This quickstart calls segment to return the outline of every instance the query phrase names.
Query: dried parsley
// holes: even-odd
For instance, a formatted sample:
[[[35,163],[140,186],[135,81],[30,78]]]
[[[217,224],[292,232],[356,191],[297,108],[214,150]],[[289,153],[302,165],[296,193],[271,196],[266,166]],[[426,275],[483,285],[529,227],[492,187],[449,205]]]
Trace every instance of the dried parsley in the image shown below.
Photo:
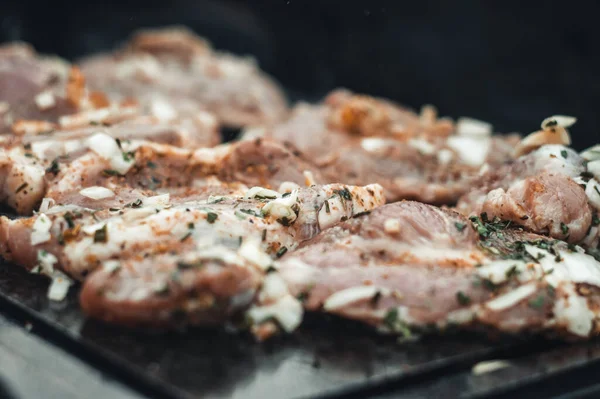
[[[102,173],[106,176],[121,176],[121,175],[118,171],[111,169],[104,169]]]
[[[383,320],[384,324],[388,327],[393,330],[397,321],[398,321],[398,312],[397,308],[391,308],[386,314]]]
[[[568,155],[566,150],[561,150],[561,153],[560,151],[561,156],[565,159],[567,159],[567,157]]]
[[[22,184],[16,189],[15,193],[18,193],[23,190],[28,186],[28,183],[26,182]]]
[[[283,246],[277,251],[276,256],[278,258],[282,257],[288,250],[287,247]]]
[[[458,300],[459,304],[464,306],[470,304],[471,300],[469,296],[467,295],[462,291],[458,291],[456,294],[457,302]]]
[[[218,216],[218,214],[213,212],[208,212],[207,215],[207,219],[206,217],[207,222],[211,224],[215,222],[217,220]]]
[[[534,308],[535,309],[540,309],[544,306],[545,300],[544,296],[540,294],[535,298],[530,299],[528,303],[530,307]]]
[[[69,228],[73,228],[75,225],[73,221],[73,216],[70,212],[66,212],[63,217],[67,223],[67,224]]]
[[[455,226],[458,231],[461,232],[465,229],[467,225],[464,223],[459,222],[455,222]]]
[[[505,275],[507,279],[510,279],[512,277],[516,276],[521,273],[520,272],[517,267],[517,265],[513,265],[510,269],[506,271]]]
[[[181,261],[176,263],[176,265],[179,270],[183,270],[197,268],[201,268],[204,266],[204,262],[200,259],[197,260],[192,262],[185,262]]]
[[[94,232],[94,243],[105,243],[107,240],[107,227],[106,223],[103,227],[99,229]]]
[[[46,170],[45,169],[46,173],[51,173],[55,175],[59,173],[60,169],[60,167],[57,159],[54,159],[51,163],[51,164]]]
[[[569,232],[569,228],[565,223],[561,222],[560,227],[563,234],[563,235],[567,235]]]

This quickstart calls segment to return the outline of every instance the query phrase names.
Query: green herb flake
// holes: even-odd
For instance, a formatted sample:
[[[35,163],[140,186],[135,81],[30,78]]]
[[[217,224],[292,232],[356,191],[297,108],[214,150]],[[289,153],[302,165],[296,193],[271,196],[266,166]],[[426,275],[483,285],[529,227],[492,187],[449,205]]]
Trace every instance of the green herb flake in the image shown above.
[[[153,161],[148,161],[146,164],[147,167],[151,169],[156,169],[157,166],[156,163],[152,162]]]
[[[51,164],[46,170],[45,169],[46,173],[50,173],[55,175],[59,173],[60,169],[60,167],[57,159],[54,159],[51,163]]]
[[[326,213],[330,214],[328,213],[330,213],[330,209],[329,200],[326,200],[325,203],[325,209]]]
[[[383,322],[387,327],[393,330],[395,327],[395,325],[398,320],[398,310],[397,308],[393,308],[388,311],[384,317]]]
[[[28,187],[29,184],[26,182],[22,184],[16,189],[15,193],[18,193],[23,190],[27,187]]]
[[[457,301],[458,301],[460,305],[465,306],[469,304],[470,304],[471,300],[470,297],[463,292],[462,291],[458,291],[456,294]]]
[[[195,227],[194,223],[190,222],[189,224],[188,222],[188,229],[193,230]]]
[[[507,279],[509,279],[518,275],[519,273],[520,275],[520,270],[518,270],[517,265],[513,265],[510,269],[506,271],[505,275]]]
[[[191,262],[185,262],[181,261],[176,263],[178,270],[196,269],[204,267],[204,263],[203,260],[199,259],[198,260]]]
[[[455,226],[458,231],[461,232],[465,229],[467,225],[464,223],[459,222],[455,222]]]
[[[565,159],[567,159],[568,155],[567,151],[565,150],[561,150],[561,153],[560,151],[561,156]]]
[[[209,212],[207,213],[207,217],[206,219],[208,223],[212,224],[217,220],[218,216],[218,214],[213,212]]]
[[[73,228],[75,225],[73,219],[74,219],[72,214],[70,212],[66,212],[63,217],[67,223],[67,224],[69,228]]]
[[[107,227],[106,223],[103,227],[99,229],[94,232],[94,243],[105,243],[107,240]]]
[[[563,234],[563,235],[567,235],[569,232],[569,228],[566,224],[561,222],[560,227]]]
[[[600,225],[600,219],[597,214],[596,214],[592,216],[592,226],[596,226]]]
[[[277,251],[276,256],[278,258],[282,257],[288,250],[287,247],[283,246]]]
[[[543,295],[538,295],[537,297],[533,298],[528,301],[529,306],[535,309],[540,309],[544,306],[545,302],[545,299]]]
[[[121,175],[118,171],[111,169],[104,169],[102,173],[106,176],[121,176]]]
[[[180,240],[180,242],[184,242],[186,240],[190,237],[192,236],[192,232],[189,232],[185,234]]]

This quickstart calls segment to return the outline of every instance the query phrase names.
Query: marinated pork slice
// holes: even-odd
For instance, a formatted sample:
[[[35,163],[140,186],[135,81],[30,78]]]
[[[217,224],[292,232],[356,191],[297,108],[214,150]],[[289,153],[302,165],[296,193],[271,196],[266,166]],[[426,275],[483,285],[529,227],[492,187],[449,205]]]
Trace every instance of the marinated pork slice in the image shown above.
[[[498,217],[523,227],[530,231],[584,246],[588,248],[596,248],[600,239],[598,214],[600,210],[600,172],[593,173],[595,163],[585,159],[570,148],[557,144],[550,144],[541,147],[496,170],[489,170],[481,176],[475,188],[461,198],[457,205],[457,210],[466,215],[478,215],[485,212],[489,218]]]
[[[466,329],[486,328],[507,333],[531,332],[587,338],[599,333],[600,263],[581,248],[524,231],[509,223],[474,216],[471,221],[457,213],[414,202],[405,201],[382,206],[363,216],[356,217],[324,231],[281,259],[276,270],[291,294],[302,299],[306,310],[329,313],[371,324],[384,331],[398,333],[406,338],[451,326]]]
[[[0,134],[9,131],[14,122],[20,119],[28,119],[56,121],[59,116],[73,113],[77,111],[77,105],[68,100],[65,95],[65,91],[68,81],[70,66],[66,62],[59,59],[37,55],[29,45],[19,43],[0,46]],[[63,95],[57,96],[58,92]]]
[[[322,181],[320,174],[314,167],[296,156],[280,144],[266,140],[248,141],[222,145],[214,148],[185,149],[165,144],[132,139],[151,132],[145,129],[139,130],[120,124],[111,128],[99,129],[90,137],[77,140],[59,140],[55,138],[35,141],[0,152],[0,166],[1,200],[22,215],[30,214],[46,197],[58,204],[66,204],[70,201],[96,209],[121,205],[135,199],[168,192],[180,196],[202,194],[204,199],[211,191],[217,190],[219,194],[232,194],[247,186],[262,186],[287,191],[302,186],[308,186]],[[110,205],[105,201],[95,203],[80,195],[81,190],[95,187],[107,189],[115,194]],[[121,140],[115,135],[126,136],[120,132],[129,132],[131,139]]]
[[[329,185],[298,189],[284,195],[259,187],[248,190],[244,196],[212,196],[205,200],[173,198],[166,194],[135,201],[122,207],[98,211],[74,205],[55,206],[33,217],[13,220],[2,218],[0,222],[0,249],[4,257],[25,267],[64,281],[71,277],[82,280],[96,270],[86,281],[82,294],[82,306],[91,316],[126,324],[166,324],[174,322],[173,313],[183,314],[188,323],[212,322],[251,302],[264,274],[276,258],[295,248],[298,244],[335,224],[380,205],[384,202],[381,186],[375,185],[361,187]],[[219,309],[227,309],[221,314],[214,309],[208,312],[196,302],[203,300],[219,303]]]
[[[447,119],[438,119],[433,107],[424,107],[420,116],[386,100],[353,94],[342,90],[335,90],[319,105],[299,104],[288,119],[281,123],[261,128],[248,129],[244,134],[244,138],[265,137],[272,138],[288,144],[300,151],[303,157],[319,166],[326,180],[330,182],[347,182],[351,184],[364,184],[375,181],[385,187],[387,200],[412,199],[430,203],[444,204],[453,203],[470,188],[483,165],[494,168],[511,159],[513,148],[519,139],[515,136],[491,136],[491,126],[485,123],[466,118],[460,119],[457,124]]]
[[[185,104],[196,104],[215,114],[219,122],[228,127],[239,127],[273,122],[285,115],[287,108],[284,97],[276,83],[260,70],[252,59],[239,57],[214,51],[208,43],[185,28],[165,28],[167,29],[141,31],[134,35],[126,46],[113,54],[90,57],[82,61],[81,66],[92,88],[107,92],[112,99],[120,100],[126,97],[134,97],[143,104],[152,107],[157,95],[162,97],[163,101],[177,108]]]
[[[170,127],[179,131],[186,135],[191,146],[211,146],[217,144],[220,140],[217,121],[214,116],[194,102],[183,100],[171,105],[163,96],[155,95],[141,102],[129,98],[119,102],[111,101],[100,91],[89,91],[86,85],[86,79],[79,69],[59,59],[38,55],[29,46],[22,44],[13,44],[0,47],[0,133],[15,133],[0,136],[4,146],[9,146],[21,140],[22,136],[46,135],[57,130],[76,130],[72,134],[81,134],[92,124],[112,124],[127,121],[136,126],[162,124],[164,129]]]

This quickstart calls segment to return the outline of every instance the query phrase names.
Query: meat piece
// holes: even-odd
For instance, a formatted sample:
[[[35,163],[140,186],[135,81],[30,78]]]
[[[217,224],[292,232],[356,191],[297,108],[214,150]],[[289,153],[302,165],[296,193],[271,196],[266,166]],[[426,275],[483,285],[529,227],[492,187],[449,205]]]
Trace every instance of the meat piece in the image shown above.
[[[477,218],[471,222],[457,213],[414,202],[404,201],[375,208],[369,214],[354,218],[322,232],[282,259],[276,270],[291,294],[302,299],[306,310],[330,313],[371,324],[384,331],[398,333],[409,339],[413,334],[442,330],[451,325],[463,329],[485,328],[508,333],[539,332],[586,338],[598,334],[600,282],[600,263],[581,249],[512,227],[510,223]]]
[[[141,31],[135,34],[126,46],[114,54],[93,56],[82,61],[81,66],[88,79],[91,88],[107,92],[112,99],[119,100],[126,97],[133,97],[149,107],[154,107],[155,99],[179,109],[193,103],[215,114],[222,125],[236,128],[276,121],[286,113],[285,99],[275,82],[258,69],[254,61],[249,58],[241,58],[212,50],[209,43],[183,28],[165,28],[167,29]]]
[[[55,121],[62,115],[66,115],[76,112],[78,106],[69,102],[65,95],[65,90],[68,80],[70,66],[65,62],[57,58],[38,56],[31,47],[25,44],[17,43],[0,46],[0,133],[9,131],[12,124],[20,119],[29,119]]]
[[[14,133],[19,136],[5,135],[1,137],[5,146],[12,144],[23,136],[35,137],[41,133],[46,135],[57,130],[77,130],[72,135],[82,135],[90,125],[111,124],[127,121],[139,127],[146,125],[162,125],[164,129],[170,128],[178,131],[194,146],[212,146],[220,141],[217,121],[214,116],[191,101],[182,100],[174,105],[157,95],[146,101],[139,102],[134,99],[123,99],[113,103],[101,92],[88,90],[85,77],[77,67],[72,67],[64,60],[38,55],[27,45],[13,44],[0,47],[0,121],[0,133]]]
[[[193,193],[207,196],[211,191],[217,190],[219,194],[232,194],[249,186],[263,186],[271,188],[307,186],[322,181],[320,174],[314,167],[294,155],[280,144],[266,140],[227,144],[212,148],[188,149],[136,139],[146,138],[184,142],[188,139],[179,135],[177,131],[164,131],[159,125],[153,128],[122,123],[110,128],[100,130],[88,137],[84,135],[93,131],[62,133],[42,140],[38,138],[21,146],[14,146],[0,154],[0,181],[2,189],[0,199],[23,215],[30,214],[40,203],[44,197],[63,205],[71,201],[95,209],[118,206],[133,200],[166,192],[187,197]],[[113,198],[103,201],[91,201],[81,196],[80,190],[92,187],[103,187],[117,194]],[[68,137],[78,137],[79,132],[83,136],[79,139]]]
[[[476,188],[461,198],[457,205],[457,210],[466,215],[478,215],[485,211],[489,218],[498,217],[537,233],[546,235],[573,243],[579,243],[590,248],[596,247],[599,239],[598,227],[600,223],[597,215],[600,208],[600,202],[596,202],[595,189],[599,185],[588,170],[588,162],[573,150],[561,145],[546,145],[496,170],[490,170],[481,176]]]
[[[300,151],[301,156],[319,166],[326,181],[354,184],[380,183],[386,190],[387,200],[412,199],[430,203],[447,204],[455,203],[461,195],[470,189],[481,168],[485,165],[494,168],[511,159],[512,148],[517,141],[517,136],[491,136],[491,125],[462,117],[457,124],[447,119],[438,119],[433,107],[425,107],[420,115],[386,100],[353,94],[343,90],[335,90],[319,105],[300,104],[294,109],[290,118],[279,124],[246,130],[244,138],[267,137],[286,143]]]
[[[82,306],[91,316],[126,324],[171,324],[173,312],[183,313],[185,321],[191,323],[213,323],[228,317],[231,313],[250,304],[265,272],[273,263],[272,259],[294,249],[300,242],[341,221],[374,208],[384,202],[380,185],[357,187],[339,185],[329,185],[298,189],[285,196],[264,188],[253,188],[243,196],[212,196],[205,200],[178,197],[172,198],[167,194],[141,199],[121,207],[96,211],[77,205],[55,206],[33,217],[13,220],[3,217],[0,222],[0,250],[3,257],[30,269],[39,270],[51,276],[57,271],[82,281],[93,272],[85,282],[82,294]],[[218,308],[206,309],[207,304],[215,303]]]

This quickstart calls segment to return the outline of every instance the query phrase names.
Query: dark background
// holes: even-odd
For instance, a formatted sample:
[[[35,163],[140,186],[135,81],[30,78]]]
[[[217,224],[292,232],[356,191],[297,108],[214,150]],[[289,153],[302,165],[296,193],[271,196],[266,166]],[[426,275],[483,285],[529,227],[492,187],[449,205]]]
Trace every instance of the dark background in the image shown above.
[[[499,131],[527,133],[536,129],[543,118],[558,113],[576,116],[580,120],[572,130],[575,147],[580,149],[600,141],[600,37],[599,26],[600,7],[593,2],[511,1],[301,1],[167,0],[123,1],[55,1],[49,2],[0,0],[0,40],[27,40],[39,50],[74,59],[91,52],[113,48],[136,28],[178,23],[187,25],[211,40],[216,48],[257,56],[261,66],[276,77],[290,92],[293,99],[301,98],[315,100],[334,87],[344,86],[357,91],[388,97],[415,108],[425,103],[435,104],[442,114],[457,117],[463,114],[492,122]]]

